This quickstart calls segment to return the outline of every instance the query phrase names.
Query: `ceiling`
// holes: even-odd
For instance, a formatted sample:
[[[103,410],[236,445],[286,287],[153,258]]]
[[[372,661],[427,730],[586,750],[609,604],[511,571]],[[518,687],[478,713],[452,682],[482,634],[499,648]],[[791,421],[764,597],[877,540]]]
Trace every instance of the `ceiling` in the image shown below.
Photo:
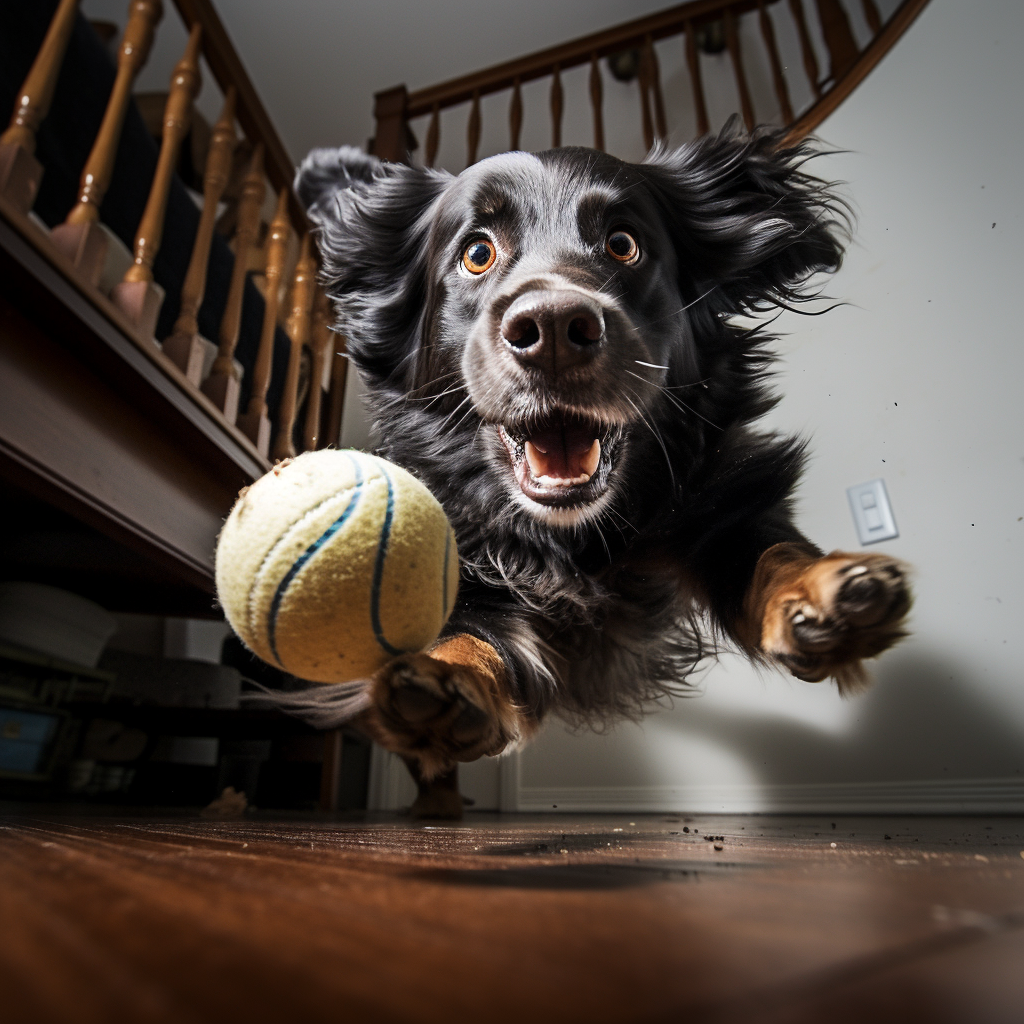
[[[345,143],[362,146],[373,133],[372,106],[374,92],[402,83],[416,89],[622,22],[671,5],[665,0],[524,0],[507,4],[481,3],[477,0],[377,0],[373,3],[329,0],[216,0],[216,7],[272,119],[293,159],[297,161],[313,146]],[[184,48],[186,36],[172,0],[165,0],[165,15],[150,59],[137,84],[140,90],[165,90],[174,65]],[[125,24],[128,0],[82,0],[82,10],[88,18]],[[213,121],[221,100],[209,73],[197,106]]]

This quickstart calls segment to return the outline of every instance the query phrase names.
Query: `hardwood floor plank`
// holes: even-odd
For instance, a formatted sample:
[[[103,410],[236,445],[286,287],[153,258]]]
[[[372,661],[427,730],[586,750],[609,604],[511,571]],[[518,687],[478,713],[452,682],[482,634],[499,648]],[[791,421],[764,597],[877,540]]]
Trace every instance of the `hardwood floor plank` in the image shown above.
[[[1010,963],[1024,915],[1024,824],[1018,819],[833,819],[742,817],[495,817],[442,826],[300,818],[210,822],[171,816],[119,818],[42,813],[0,819],[0,914],[12,924],[0,933],[0,985],[13,996],[14,1021],[238,1021],[301,1019],[428,1021],[654,1021],[692,1011],[709,1020],[819,1020],[836,992],[869,1007],[919,990],[922,1007],[932,974],[950,1003],[998,1007],[1022,994]],[[979,951],[987,943],[1007,952],[989,962]]]

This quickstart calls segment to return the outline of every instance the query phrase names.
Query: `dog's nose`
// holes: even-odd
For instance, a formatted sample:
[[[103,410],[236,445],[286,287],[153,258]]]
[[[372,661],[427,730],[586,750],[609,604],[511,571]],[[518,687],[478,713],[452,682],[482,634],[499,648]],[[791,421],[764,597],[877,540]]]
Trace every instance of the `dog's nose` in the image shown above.
[[[577,291],[538,290],[526,293],[515,300],[505,313],[501,323],[501,336],[511,352],[521,364],[538,368],[553,376],[590,361],[596,354],[605,335],[603,312],[598,303]]]

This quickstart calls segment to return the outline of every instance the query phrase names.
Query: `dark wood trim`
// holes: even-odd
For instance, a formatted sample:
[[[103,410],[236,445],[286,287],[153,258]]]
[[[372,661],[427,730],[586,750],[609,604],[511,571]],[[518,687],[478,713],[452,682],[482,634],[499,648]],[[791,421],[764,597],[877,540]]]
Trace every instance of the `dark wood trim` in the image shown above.
[[[248,139],[253,143],[262,143],[265,151],[265,169],[275,191],[285,188],[289,189],[289,209],[293,226],[301,236],[309,227],[303,208],[292,188],[295,172],[295,166],[273,124],[223,24],[210,0],[173,0],[189,31],[197,22],[202,28],[202,52],[223,93],[232,85],[237,91],[237,118]]]
[[[857,60],[845,75],[808,110],[796,120],[787,133],[784,144],[791,145],[801,140],[817,128],[854,90],[880,62],[928,4],[929,0],[906,0],[889,19],[882,31],[860,54]]]
[[[376,132],[373,142],[373,152],[378,158],[391,162],[406,163],[409,157],[407,123],[407,106],[408,94],[405,85],[400,85],[375,94],[374,116],[376,124]]]
[[[140,337],[122,312],[82,278],[71,262],[52,246],[44,231],[0,195],[0,268],[5,288],[30,290],[35,295],[37,316],[50,320],[70,343],[84,344],[94,349],[114,373],[129,371],[135,381],[145,384],[152,413],[157,416],[164,410],[178,422],[184,444],[192,434],[218,449],[242,474],[253,480],[270,470],[270,464],[240,430],[228,424],[219,411],[150,340]]]

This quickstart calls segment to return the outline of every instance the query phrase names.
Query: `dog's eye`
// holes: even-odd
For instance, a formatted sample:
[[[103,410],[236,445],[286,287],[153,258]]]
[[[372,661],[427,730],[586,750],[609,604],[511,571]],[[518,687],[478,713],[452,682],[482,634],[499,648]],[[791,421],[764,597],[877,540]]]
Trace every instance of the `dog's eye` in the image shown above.
[[[481,274],[490,269],[496,258],[496,250],[494,244],[486,239],[478,239],[468,245],[463,254],[462,260],[465,268],[471,273],[476,275]]]
[[[615,259],[624,263],[633,263],[639,258],[639,247],[635,239],[627,232],[619,230],[611,233],[606,240],[606,251]]]

